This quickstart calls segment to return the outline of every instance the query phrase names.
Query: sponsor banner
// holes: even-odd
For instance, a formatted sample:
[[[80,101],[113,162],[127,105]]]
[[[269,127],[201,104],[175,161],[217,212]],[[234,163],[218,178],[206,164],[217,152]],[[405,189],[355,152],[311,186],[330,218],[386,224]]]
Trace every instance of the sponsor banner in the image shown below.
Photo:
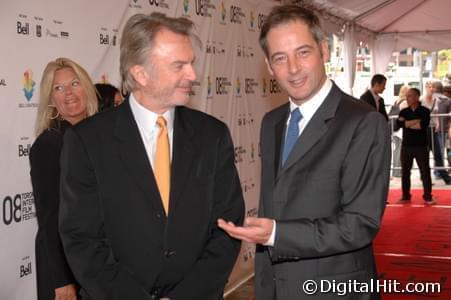
[[[6,47],[0,47],[0,112],[0,138],[2,174],[0,180],[0,239],[3,251],[0,252],[0,298],[9,300],[36,299],[36,271],[34,253],[34,240],[37,228],[36,213],[29,175],[29,153],[35,138],[34,132],[37,109],[39,102],[39,86],[43,70],[48,62],[58,57],[68,57],[80,63],[90,74],[94,82],[109,83],[120,86],[119,57],[121,34],[125,21],[135,13],[161,12],[171,16],[183,16],[191,19],[196,25],[195,30],[200,42],[194,44],[196,58],[195,65],[197,76],[191,92],[190,106],[208,113],[223,121],[229,126],[234,142],[235,158],[245,198],[247,215],[256,215],[260,188],[259,129],[262,116],[273,106],[286,98],[275,80],[268,75],[258,40],[261,26],[274,2],[270,0],[108,0],[70,2],[70,9],[64,1],[49,0],[35,1],[18,0],[2,3],[0,22]],[[253,273],[254,246],[244,243],[227,288],[229,292]]]

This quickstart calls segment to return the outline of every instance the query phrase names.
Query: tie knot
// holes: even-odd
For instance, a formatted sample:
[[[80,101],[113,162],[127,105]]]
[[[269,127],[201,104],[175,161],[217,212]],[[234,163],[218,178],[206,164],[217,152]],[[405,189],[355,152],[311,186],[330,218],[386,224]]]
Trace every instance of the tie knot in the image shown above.
[[[161,128],[165,128],[166,126],[166,121],[164,117],[162,116],[158,116],[157,121],[156,120],[157,125]]]
[[[295,122],[299,122],[302,118],[302,115],[299,109],[300,108],[298,108],[294,109],[291,113],[291,120]]]

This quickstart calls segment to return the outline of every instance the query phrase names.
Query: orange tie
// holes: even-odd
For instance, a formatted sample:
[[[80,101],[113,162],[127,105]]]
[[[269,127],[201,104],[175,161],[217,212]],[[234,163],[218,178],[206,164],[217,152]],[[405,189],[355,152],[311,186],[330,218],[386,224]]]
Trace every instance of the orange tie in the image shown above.
[[[166,125],[166,121],[163,116],[158,116],[157,123],[160,128],[160,131],[157,138],[155,157],[154,164],[154,169],[157,183],[160,194],[163,204],[164,210],[168,216],[169,202],[170,180],[170,150],[168,134]]]

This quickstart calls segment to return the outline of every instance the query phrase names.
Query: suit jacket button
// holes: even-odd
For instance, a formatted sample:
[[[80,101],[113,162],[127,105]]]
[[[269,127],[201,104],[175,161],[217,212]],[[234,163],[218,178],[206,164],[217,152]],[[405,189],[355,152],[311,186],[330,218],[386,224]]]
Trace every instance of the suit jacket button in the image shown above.
[[[164,253],[165,256],[168,257],[172,256],[176,254],[176,251],[170,250],[165,250]]]
[[[162,214],[161,213],[157,213],[156,216],[158,218],[162,218]]]

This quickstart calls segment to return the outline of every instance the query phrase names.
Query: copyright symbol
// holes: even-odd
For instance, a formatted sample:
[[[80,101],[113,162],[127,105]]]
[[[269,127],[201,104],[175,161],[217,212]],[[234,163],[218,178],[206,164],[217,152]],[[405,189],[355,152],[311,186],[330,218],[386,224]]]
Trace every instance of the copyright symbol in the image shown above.
[[[313,280],[308,280],[303,283],[303,287],[302,288],[305,294],[310,295],[312,295],[316,293],[318,287],[316,282]]]

